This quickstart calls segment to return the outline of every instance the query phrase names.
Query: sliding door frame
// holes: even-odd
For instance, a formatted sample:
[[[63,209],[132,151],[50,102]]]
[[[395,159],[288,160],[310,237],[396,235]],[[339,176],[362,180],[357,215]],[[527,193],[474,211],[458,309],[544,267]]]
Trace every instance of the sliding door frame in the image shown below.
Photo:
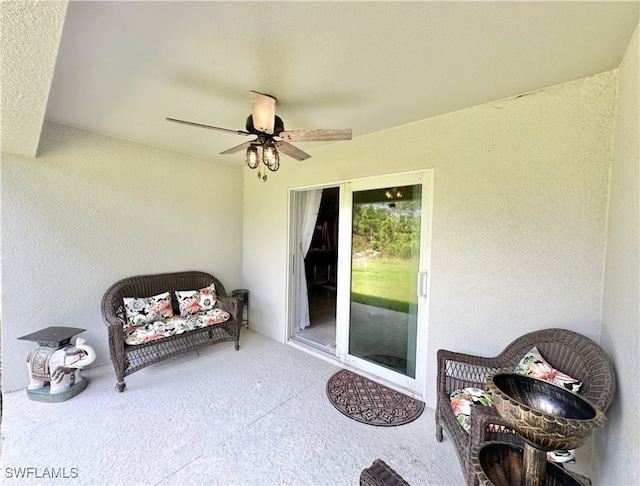
[[[298,238],[295,233],[297,212],[295,192],[334,187],[339,187],[339,229],[337,279],[336,324],[336,358],[346,367],[380,379],[395,387],[409,391],[412,395],[424,398],[426,378],[428,340],[428,323],[430,292],[430,282],[431,240],[433,205],[433,169],[418,171],[377,176],[314,186],[291,188],[289,192],[289,238],[287,280],[288,290],[287,321],[286,325],[287,341],[296,344],[292,339],[297,314],[298,296],[296,268],[299,268],[297,259],[302,258],[297,247]],[[418,298],[416,344],[416,359],[415,378],[410,377],[348,354],[351,293],[351,250],[352,200],[354,191],[371,189],[390,186],[399,186],[421,184],[422,190],[421,231],[418,284]],[[302,346],[305,350],[317,355],[319,350],[312,347]]]
[[[424,396],[424,386],[426,374],[427,352],[427,340],[429,280],[428,265],[430,261],[431,235],[432,181],[432,170],[373,177],[347,182],[341,194],[340,221],[338,252],[338,280],[346,289],[338,292],[337,309],[337,351],[339,359],[350,368],[354,368],[410,391],[419,396]],[[349,354],[349,336],[351,309],[351,290],[353,195],[354,192],[389,187],[413,185],[421,185],[421,217],[420,240],[419,272],[415,277],[417,281],[418,297],[417,302],[416,359],[415,377],[408,376],[359,357]]]

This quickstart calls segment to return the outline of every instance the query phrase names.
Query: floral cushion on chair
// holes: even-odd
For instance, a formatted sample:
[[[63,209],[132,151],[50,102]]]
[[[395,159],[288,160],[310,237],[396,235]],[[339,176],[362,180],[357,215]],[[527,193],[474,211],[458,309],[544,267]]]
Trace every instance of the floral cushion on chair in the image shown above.
[[[494,402],[494,398],[490,392],[478,388],[470,387],[457,390],[452,393],[450,397],[452,410],[459,424],[463,427],[465,431],[469,432],[470,428],[470,422],[471,408],[473,404],[478,404],[491,407],[495,407]]]
[[[199,290],[180,291],[176,291],[176,295],[178,302],[181,316],[186,317],[197,314],[207,314],[214,310],[217,302],[217,296],[215,288],[215,284],[211,284],[210,286]]]
[[[123,298],[125,313],[128,325],[133,327],[140,326],[174,316],[173,315],[170,292],[165,292],[154,296],[143,298],[134,297],[128,298]]]
[[[555,385],[569,390],[574,392],[578,392],[583,383],[573,378],[566,374],[553,368],[542,356],[537,348],[538,347],[534,347],[526,354],[515,368],[515,372],[524,375],[543,380]]]

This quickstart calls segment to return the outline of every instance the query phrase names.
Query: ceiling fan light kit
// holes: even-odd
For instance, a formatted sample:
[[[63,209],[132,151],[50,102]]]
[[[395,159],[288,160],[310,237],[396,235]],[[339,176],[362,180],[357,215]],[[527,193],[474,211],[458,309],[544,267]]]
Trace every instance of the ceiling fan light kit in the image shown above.
[[[274,146],[272,141],[267,141],[263,146],[263,162],[268,168],[274,172],[278,170],[280,164],[279,159],[279,155],[275,146]]]
[[[255,169],[258,167],[260,161],[259,158],[258,146],[252,143],[247,150],[246,155],[246,162],[250,169]]]
[[[246,149],[245,160],[248,167],[252,169],[259,169],[260,162],[273,173],[280,168],[280,158],[279,151],[301,162],[311,156],[288,142],[329,141],[351,140],[352,136],[352,129],[325,129],[285,131],[282,119],[275,114],[277,100],[273,96],[251,91],[250,96],[252,114],[246,120],[246,131],[221,128],[183,120],[167,117],[166,120],[187,125],[246,136],[254,135],[258,138],[221,152],[221,154],[231,154]],[[258,170],[258,178],[267,181],[267,175]]]

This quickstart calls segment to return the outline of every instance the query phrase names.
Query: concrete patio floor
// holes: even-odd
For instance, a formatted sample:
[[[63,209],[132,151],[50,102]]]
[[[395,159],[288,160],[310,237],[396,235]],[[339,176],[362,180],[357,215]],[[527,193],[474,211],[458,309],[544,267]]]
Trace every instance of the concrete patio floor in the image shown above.
[[[460,485],[464,483],[452,444],[446,437],[442,444],[435,441],[434,411],[428,408],[415,422],[397,427],[376,427],[356,422],[339,413],[326,398],[326,382],[340,367],[292,347],[273,341],[253,331],[242,329],[240,350],[236,352],[231,343],[224,343],[159,363],[127,377],[127,390],[121,394],[115,391],[115,376],[110,365],[87,369],[83,375],[90,380],[86,390],[71,400],[57,404],[29,401],[24,390],[3,395],[1,484],[134,485],[357,485],[360,471],[380,457],[413,485]]]

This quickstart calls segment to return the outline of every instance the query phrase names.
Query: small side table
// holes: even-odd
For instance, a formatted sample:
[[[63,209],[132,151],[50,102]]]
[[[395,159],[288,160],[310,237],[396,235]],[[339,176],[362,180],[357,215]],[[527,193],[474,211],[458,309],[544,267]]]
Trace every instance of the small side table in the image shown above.
[[[77,338],[75,345],[71,345],[71,339],[76,335],[82,333],[86,329],[67,327],[49,327],[18,338],[18,339],[35,342],[39,345],[28,357],[30,381],[27,391],[27,395],[30,400],[45,402],[62,402],[77,395],[84,390],[87,384],[86,379],[81,376],[80,369],[93,362],[96,358],[95,351],[85,343],[84,338]]]
[[[249,290],[245,289],[236,289],[232,291],[232,296],[238,298],[242,299],[243,303],[243,308],[242,312],[241,325],[245,325],[248,330],[249,328]],[[244,316],[245,310],[246,308],[246,319]]]

